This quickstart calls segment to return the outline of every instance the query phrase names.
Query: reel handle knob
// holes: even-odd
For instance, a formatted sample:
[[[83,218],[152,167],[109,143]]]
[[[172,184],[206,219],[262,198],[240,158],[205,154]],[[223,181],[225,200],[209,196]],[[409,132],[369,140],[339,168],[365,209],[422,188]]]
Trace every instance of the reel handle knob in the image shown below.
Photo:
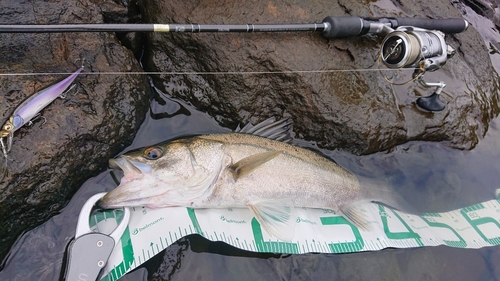
[[[434,93],[426,97],[421,97],[416,100],[416,102],[417,106],[424,110],[432,112],[441,111],[445,109],[446,105],[439,99],[439,95],[435,91]]]

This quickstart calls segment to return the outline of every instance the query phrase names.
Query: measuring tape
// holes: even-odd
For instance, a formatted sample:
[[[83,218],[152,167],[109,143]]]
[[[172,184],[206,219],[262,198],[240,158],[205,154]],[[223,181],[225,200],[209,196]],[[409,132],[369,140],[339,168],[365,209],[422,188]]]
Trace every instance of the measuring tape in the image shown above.
[[[194,209],[181,207],[160,209],[132,208],[130,224],[112,253],[101,280],[116,280],[154,256],[182,237],[192,234],[198,234],[212,241],[222,241],[235,247],[249,251],[293,254],[314,253],[345,253],[380,250],[386,248],[406,248],[444,245],[460,248],[477,248],[500,245],[500,195],[497,199],[444,213],[426,213],[420,216],[408,214],[372,203],[363,205],[362,210],[369,219],[370,231],[360,229],[332,210],[301,208],[295,210],[295,236],[291,242],[281,241],[267,234],[254,217],[250,209]],[[105,233],[112,231],[121,219],[122,211],[116,210],[99,213],[91,217],[90,222],[92,229]]]

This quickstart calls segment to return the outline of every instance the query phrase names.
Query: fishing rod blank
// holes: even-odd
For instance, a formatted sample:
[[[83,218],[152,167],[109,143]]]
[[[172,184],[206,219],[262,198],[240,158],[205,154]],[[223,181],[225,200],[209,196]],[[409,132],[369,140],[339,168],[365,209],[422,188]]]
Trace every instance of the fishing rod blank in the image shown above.
[[[297,31],[323,31],[328,25],[324,23],[316,24],[255,24],[233,25],[182,24],[75,24],[53,25],[0,25],[0,33],[52,33],[75,32],[189,32],[193,33],[208,32],[274,32]]]
[[[333,38],[352,37],[372,33],[385,36],[379,56],[384,64],[390,68],[417,68],[414,77],[418,78],[422,85],[429,87],[436,86],[436,91],[433,95],[426,97],[420,97],[417,101],[417,105],[421,108],[428,111],[442,111],[445,107],[444,103],[439,100],[439,94],[445,86],[443,82],[435,83],[427,83],[420,79],[426,71],[436,71],[456,52],[451,46],[447,45],[444,39],[444,33],[459,33],[465,31],[468,27],[468,22],[461,18],[439,19],[415,18],[363,18],[351,16],[347,17],[335,17],[329,16],[324,19],[322,23],[304,24],[242,24],[238,25],[216,24],[212,25],[206,24],[79,24],[53,25],[0,25],[0,33],[49,33],[72,32],[185,32],[194,33],[209,32],[213,33],[222,32],[283,32],[314,31],[321,32],[325,38]]]
[[[464,31],[468,26],[468,22],[461,18],[441,19],[411,18],[369,18],[365,19],[358,17],[333,17],[329,16],[324,19],[322,23],[302,24],[243,24],[235,25],[217,24],[213,25],[205,24],[99,24],[74,24],[52,25],[0,25],[0,33],[51,33],[74,32],[189,32],[193,33],[208,32],[281,32],[314,31],[322,32],[323,36],[327,38],[336,38],[362,35],[368,33],[379,33],[381,28],[386,26],[394,29],[401,26],[411,26],[423,28],[431,30],[439,30],[445,33],[458,33]]]

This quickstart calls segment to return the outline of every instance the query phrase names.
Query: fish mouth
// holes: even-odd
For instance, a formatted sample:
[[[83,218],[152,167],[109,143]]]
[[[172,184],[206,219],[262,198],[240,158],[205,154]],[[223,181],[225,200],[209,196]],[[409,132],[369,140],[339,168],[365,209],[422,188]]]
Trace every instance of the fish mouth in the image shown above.
[[[152,169],[150,165],[131,160],[128,156],[123,155],[123,156],[109,160],[109,167],[114,169],[118,168],[122,170],[124,175],[121,179],[118,187],[109,192],[97,202],[98,206],[104,209],[110,209],[134,206],[140,206],[143,198],[141,190],[143,185],[139,184],[134,184],[134,181],[139,181],[150,174]]]
[[[131,207],[144,206],[141,203],[143,198],[128,198],[130,193],[126,192],[121,192],[119,187],[109,192],[96,203],[96,205],[103,209],[118,209],[124,207]]]
[[[132,179],[143,174],[143,171],[139,168],[137,164],[141,164],[140,163],[130,160],[125,156],[121,156],[117,158],[109,160],[109,167],[114,169],[118,168],[122,170],[124,173],[122,180],[123,182],[123,179]]]
[[[144,175],[152,173],[153,168],[148,164],[132,160],[129,156],[123,155],[109,160],[109,167],[113,169],[119,168],[123,171],[124,175],[121,180],[120,185],[127,181],[131,181]]]

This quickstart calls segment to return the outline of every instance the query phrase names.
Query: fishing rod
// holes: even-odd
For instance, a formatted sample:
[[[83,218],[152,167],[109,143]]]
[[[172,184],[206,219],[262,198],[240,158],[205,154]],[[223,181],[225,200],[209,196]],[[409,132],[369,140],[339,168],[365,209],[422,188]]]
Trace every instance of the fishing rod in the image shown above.
[[[205,32],[286,32],[309,31],[318,31],[323,33],[326,38],[336,38],[362,35],[371,32],[375,32],[374,28],[381,28],[377,22],[395,29],[401,26],[412,26],[432,30],[439,30],[445,33],[459,33],[464,31],[469,24],[461,18],[441,19],[413,18],[376,18],[344,17],[333,17],[329,16],[324,19],[322,23],[302,24],[249,24],[233,25],[219,24],[213,25],[192,23],[194,24],[72,24],[50,25],[0,25],[0,33],[51,33],[74,32],[190,32],[194,33]]]
[[[428,71],[434,71],[440,68],[447,60],[455,54],[455,50],[444,42],[445,34],[461,33],[468,28],[468,22],[461,18],[438,19],[397,17],[391,18],[362,18],[353,16],[343,17],[336,17],[328,16],[320,23],[292,24],[199,24],[195,23],[189,24],[74,24],[52,25],[0,25],[0,33],[51,33],[74,32],[182,32],[186,33],[227,32],[298,32],[302,31],[319,32],[326,38],[341,38],[358,36],[370,33],[385,36],[380,49],[379,59],[389,68],[416,68],[412,80],[405,82],[418,81],[423,87],[436,87],[435,92],[430,96],[418,98],[416,102],[417,106],[429,112],[444,110],[445,104],[438,98],[445,86],[444,82],[428,83],[422,80],[423,74]],[[395,84],[388,79],[384,76],[388,82]]]

